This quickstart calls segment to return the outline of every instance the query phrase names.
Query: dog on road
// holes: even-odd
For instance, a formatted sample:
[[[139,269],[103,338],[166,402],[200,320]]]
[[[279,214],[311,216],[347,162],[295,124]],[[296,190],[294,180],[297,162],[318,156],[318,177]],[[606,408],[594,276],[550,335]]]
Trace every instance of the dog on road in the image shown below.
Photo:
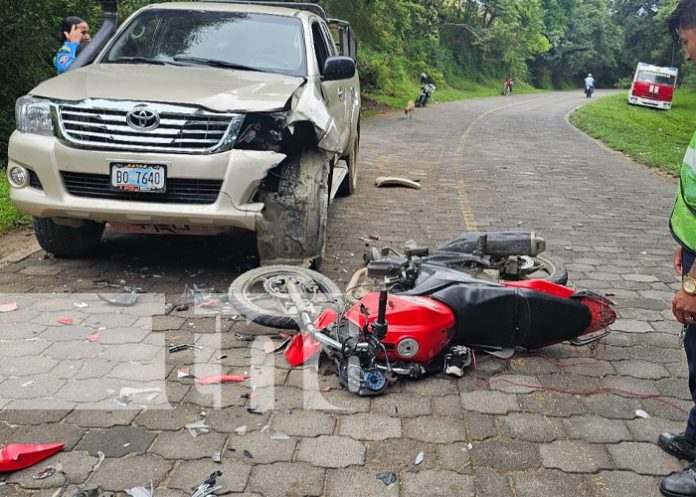
[[[407,117],[407,119],[411,119],[415,110],[415,104],[413,100],[409,100],[406,105],[404,109],[404,111]]]

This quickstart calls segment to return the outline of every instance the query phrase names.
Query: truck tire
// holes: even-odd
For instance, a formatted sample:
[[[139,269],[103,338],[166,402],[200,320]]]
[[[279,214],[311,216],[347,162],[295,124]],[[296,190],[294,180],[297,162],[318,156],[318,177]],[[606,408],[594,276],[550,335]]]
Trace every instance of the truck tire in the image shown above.
[[[73,227],[57,224],[50,218],[33,217],[32,220],[35,236],[40,246],[46,251],[58,257],[74,257],[86,255],[95,250],[99,244],[104,228],[104,224],[90,221],[82,221],[78,227]]]
[[[329,194],[328,189],[329,165],[323,153],[313,148],[289,157],[280,165],[277,192],[261,192],[260,199],[264,204],[263,217],[257,223],[257,247],[262,265],[283,264],[319,267],[323,258],[327,229]]]
[[[348,167],[348,172],[337,191],[337,195],[343,197],[349,196],[353,194],[357,186],[357,182],[359,163],[359,149],[360,133],[358,127],[358,131],[351,149],[351,153],[344,158]]]

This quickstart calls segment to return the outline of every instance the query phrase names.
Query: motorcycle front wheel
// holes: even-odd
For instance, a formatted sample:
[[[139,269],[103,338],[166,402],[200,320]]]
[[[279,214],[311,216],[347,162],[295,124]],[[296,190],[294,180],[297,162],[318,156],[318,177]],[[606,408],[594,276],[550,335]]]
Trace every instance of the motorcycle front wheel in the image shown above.
[[[564,264],[556,258],[546,255],[531,256],[522,256],[522,266],[520,270],[521,275],[508,275],[503,273],[500,279],[513,281],[539,279],[546,280],[559,285],[566,285],[568,281],[568,271]]]
[[[253,322],[264,326],[281,329],[296,330],[300,328],[299,312],[290,294],[290,283],[292,282],[300,293],[312,316],[316,316],[326,307],[330,306],[342,310],[343,304],[343,295],[339,288],[327,277],[315,271],[296,266],[272,265],[253,269],[237,277],[230,286],[228,296],[231,304],[239,314]]]

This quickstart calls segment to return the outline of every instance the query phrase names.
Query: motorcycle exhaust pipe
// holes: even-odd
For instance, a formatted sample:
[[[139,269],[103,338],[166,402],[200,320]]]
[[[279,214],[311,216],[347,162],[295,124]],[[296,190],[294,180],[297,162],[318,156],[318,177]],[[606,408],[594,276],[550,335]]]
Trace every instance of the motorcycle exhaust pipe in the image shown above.
[[[92,63],[100,51],[105,47],[107,43],[115,33],[118,26],[118,0],[101,0],[101,5],[104,18],[103,24],[95,36],[93,40],[80,51],[72,65],[67,69],[70,71]]]
[[[546,243],[544,239],[537,236],[535,232],[489,232],[481,233],[474,232],[463,234],[447,242],[438,249],[440,251],[466,253],[474,253],[498,257],[519,256],[535,256],[545,251]]]

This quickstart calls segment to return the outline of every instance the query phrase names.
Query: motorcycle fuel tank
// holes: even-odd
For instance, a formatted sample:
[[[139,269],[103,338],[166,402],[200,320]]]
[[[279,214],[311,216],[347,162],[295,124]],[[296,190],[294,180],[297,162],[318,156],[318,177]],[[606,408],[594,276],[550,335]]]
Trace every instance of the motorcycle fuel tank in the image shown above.
[[[397,295],[388,295],[386,318],[388,325],[387,334],[383,342],[390,360],[421,362],[426,364],[432,361],[446,346],[453,336],[455,321],[454,315],[448,306],[428,297]],[[346,313],[346,319],[361,330],[365,322],[365,317],[361,310],[361,303],[367,309],[369,316],[369,322],[373,323],[378,317],[379,300],[380,293],[374,292],[364,297],[361,301]]]

